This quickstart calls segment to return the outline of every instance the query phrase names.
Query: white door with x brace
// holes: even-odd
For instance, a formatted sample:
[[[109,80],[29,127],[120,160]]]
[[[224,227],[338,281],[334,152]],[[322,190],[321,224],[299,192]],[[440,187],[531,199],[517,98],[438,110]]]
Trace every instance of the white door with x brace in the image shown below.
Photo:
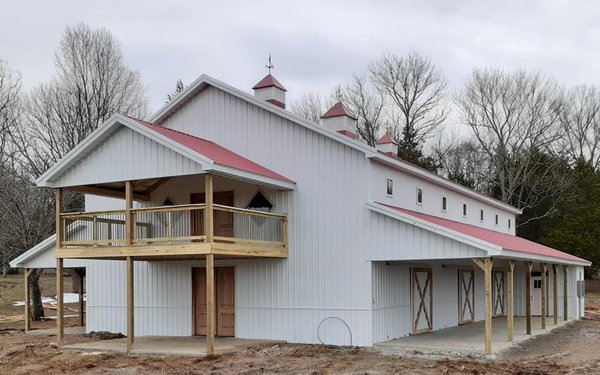
[[[474,271],[470,269],[461,270],[458,270],[459,306],[459,324],[464,324],[473,322],[475,318],[474,299]]]
[[[413,334],[416,334],[431,331],[433,327],[432,305],[433,301],[432,296],[432,290],[433,286],[432,281],[432,268],[414,268],[412,272],[412,326]]]
[[[493,286],[492,288],[493,292],[493,296],[492,303],[493,307],[492,311],[494,317],[501,316],[505,315],[505,275],[504,271],[493,271]]]

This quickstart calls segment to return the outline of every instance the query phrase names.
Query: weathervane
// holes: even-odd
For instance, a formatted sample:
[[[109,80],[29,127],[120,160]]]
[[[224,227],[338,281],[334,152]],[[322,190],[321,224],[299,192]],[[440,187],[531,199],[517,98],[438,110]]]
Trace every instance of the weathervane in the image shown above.
[[[335,94],[337,100],[340,102],[342,101],[342,97],[341,88],[340,86],[337,86]]]
[[[268,69],[268,73],[271,74],[271,70],[274,69],[274,65],[272,63],[271,57],[271,53],[269,53],[268,63],[265,67]]]

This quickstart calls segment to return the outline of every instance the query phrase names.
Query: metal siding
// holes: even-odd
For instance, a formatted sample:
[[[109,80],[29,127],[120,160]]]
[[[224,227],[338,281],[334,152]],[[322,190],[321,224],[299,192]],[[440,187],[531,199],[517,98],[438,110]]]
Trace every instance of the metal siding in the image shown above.
[[[370,229],[365,233],[369,238],[369,244],[367,255],[373,260],[415,260],[473,258],[486,256],[484,251],[421,228],[400,221],[382,214],[369,211],[370,223]]]
[[[55,182],[60,186],[73,186],[109,182],[201,173],[203,168],[198,164],[138,133],[128,128],[121,128],[113,134],[75,166],[59,177]],[[156,163],[159,159],[162,163]]]
[[[278,172],[298,182],[298,190],[287,192],[274,192],[270,194],[277,211],[289,214],[290,257],[286,260],[251,260],[236,262],[237,337],[274,338],[294,342],[317,343],[317,327],[322,320],[330,316],[338,317],[349,323],[353,336],[353,345],[371,345],[370,263],[365,261],[366,239],[364,232],[366,213],[364,206],[367,193],[368,160],[359,152],[215,89],[209,89],[194,99],[166,123],[169,127],[212,140]],[[322,341],[333,344],[349,344],[349,335],[344,325],[329,320],[322,327]],[[120,315],[112,320],[93,313],[89,315],[94,319],[102,319],[108,327],[124,329],[124,296],[115,296],[116,305],[112,313],[104,312],[106,316]],[[146,269],[148,284],[159,278],[171,284],[175,290],[188,281],[177,270],[156,272]],[[148,334],[152,316],[136,312],[137,333]],[[156,332],[176,333],[185,330],[179,318],[167,329],[156,328]],[[112,270],[105,269],[90,273],[96,275],[104,272],[106,278],[99,285],[106,285],[107,280],[121,280],[123,276],[110,277]],[[101,304],[91,301],[91,311],[99,311]],[[165,272],[171,272],[178,283],[167,278]],[[138,288],[145,288],[145,284],[138,282]],[[119,293],[124,293],[123,287],[117,287]],[[154,310],[161,308],[153,302]]]

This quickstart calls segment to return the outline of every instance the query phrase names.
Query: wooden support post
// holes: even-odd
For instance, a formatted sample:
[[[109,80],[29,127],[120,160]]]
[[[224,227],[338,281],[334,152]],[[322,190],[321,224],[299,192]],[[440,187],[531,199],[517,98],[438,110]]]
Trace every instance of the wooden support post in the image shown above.
[[[546,330],[546,319],[547,311],[546,307],[547,307],[546,301],[547,293],[546,295],[547,285],[547,278],[546,274],[547,270],[547,266],[545,263],[541,263],[541,328]]]
[[[30,306],[31,300],[30,296],[29,277],[31,273],[31,269],[26,268],[24,271],[24,295],[25,299],[24,310],[24,316],[25,332],[29,331],[31,322],[30,310]]]
[[[492,326],[492,285],[492,267],[493,261],[488,257],[485,261],[485,303],[485,354],[491,354]]]
[[[554,264],[552,265],[553,275],[553,321],[554,325],[558,325],[558,279],[557,281],[558,273],[558,265]]]
[[[564,303],[563,309],[564,321],[568,321],[568,267],[567,265],[563,265],[563,305]]]
[[[81,327],[85,326],[84,305],[83,296],[84,298],[84,273],[82,272],[78,272],[79,276],[79,324]]]
[[[509,269],[507,277],[507,297],[508,301],[507,322],[507,340],[513,342],[514,320],[514,272],[515,260],[509,260]]]
[[[482,261],[479,259],[472,259],[473,262],[484,271],[485,289],[485,354],[491,354],[492,326],[492,271],[493,261],[491,258],[487,258]]]
[[[532,330],[532,320],[531,297],[531,276],[533,264],[532,262],[526,262],[527,267],[526,272],[527,272],[526,277],[526,333],[531,336]]]
[[[206,354],[210,355],[214,353],[214,339],[216,327],[216,320],[215,313],[216,315],[215,302],[215,288],[214,265],[214,254],[206,254],[206,288],[207,288],[206,292],[207,324],[206,347]]]
[[[62,345],[64,334],[64,302],[63,263],[63,258],[56,258],[56,287],[57,307],[56,311],[57,317],[57,348],[60,349]]]
[[[126,242],[129,247],[133,244],[133,233],[134,229],[133,222],[132,211],[131,211],[133,204],[133,189],[131,181],[126,181],[125,185],[126,215],[125,219],[126,223]]]
[[[205,217],[205,230],[206,242],[211,243],[213,242],[214,230],[214,220],[213,216],[214,212],[213,208],[214,202],[213,195],[214,191],[213,182],[213,176],[209,174],[205,174],[205,206],[206,204],[204,219]]]
[[[134,278],[133,261],[133,257],[129,256],[126,258],[127,278],[127,353],[131,353],[133,347],[134,339]]]

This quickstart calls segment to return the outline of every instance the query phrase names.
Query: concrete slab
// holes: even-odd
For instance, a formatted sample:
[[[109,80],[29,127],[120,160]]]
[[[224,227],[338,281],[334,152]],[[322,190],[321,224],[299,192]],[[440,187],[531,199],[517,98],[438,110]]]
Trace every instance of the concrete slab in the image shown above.
[[[167,355],[192,356],[206,356],[206,339],[203,337],[177,337],[155,336],[144,336],[142,337],[136,337],[133,347],[132,354]],[[126,353],[127,339],[115,339],[73,344],[63,346],[61,350],[68,350],[92,352],[109,352]],[[221,354],[234,352],[238,350],[260,344],[271,344],[282,343],[280,341],[245,339],[230,337],[215,337],[215,354]]]
[[[434,331],[422,334],[400,338],[376,344],[375,348],[384,354],[396,355],[406,354],[460,355],[485,356],[485,344],[484,339],[485,327],[484,320],[473,323]],[[549,333],[553,329],[568,323],[560,319],[558,325],[554,326],[552,317],[546,319],[547,326],[546,330],[541,330],[541,317],[532,317],[532,335],[526,335],[526,319],[522,317],[514,317],[514,342],[507,341],[506,317],[493,318],[492,354],[498,353],[537,335]]]

